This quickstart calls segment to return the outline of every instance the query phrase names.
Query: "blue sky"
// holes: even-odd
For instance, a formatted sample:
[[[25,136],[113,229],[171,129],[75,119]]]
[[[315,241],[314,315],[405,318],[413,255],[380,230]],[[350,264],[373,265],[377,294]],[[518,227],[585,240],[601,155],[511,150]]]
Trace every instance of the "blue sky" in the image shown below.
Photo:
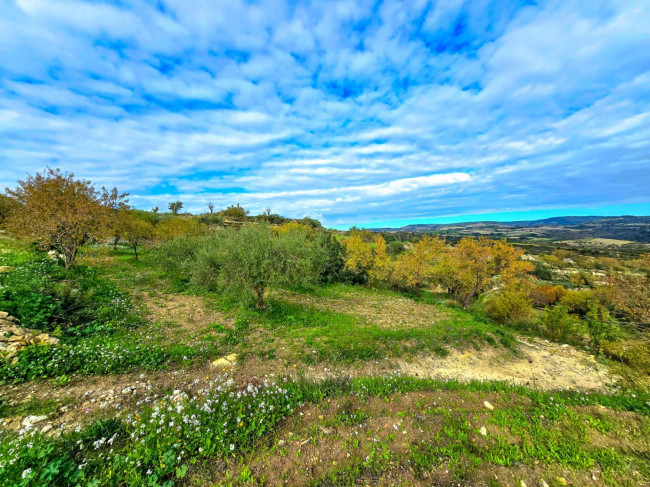
[[[71,170],[78,176],[131,193],[131,203],[140,208],[166,207],[168,201],[181,199],[189,211],[202,212],[210,200],[219,208],[237,202],[256,213],[268,208],[291,217],[313,216],[330,226],[382,225],[490,218],[511,219],[563,214],[625,213],[650,214],[650,4],[649,0],[429,1],[313,1],[120,0],[84,2],[76,0],[2,0],[0,12],[0,185],[13,187],[17,179],[48,166]]]

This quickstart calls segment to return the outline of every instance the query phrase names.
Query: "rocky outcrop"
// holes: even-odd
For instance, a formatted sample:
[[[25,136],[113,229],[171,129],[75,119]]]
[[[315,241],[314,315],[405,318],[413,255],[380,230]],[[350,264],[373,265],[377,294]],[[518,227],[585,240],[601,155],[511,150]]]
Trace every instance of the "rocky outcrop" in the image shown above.
[[[4,311],[0,311],[0,356],[6,360],[11,361],[17,360],[16,356],[19,351],[30,345],[56,345],[60,342],[58,339],[40,331],[23,328],[18,325],[18,320]]]

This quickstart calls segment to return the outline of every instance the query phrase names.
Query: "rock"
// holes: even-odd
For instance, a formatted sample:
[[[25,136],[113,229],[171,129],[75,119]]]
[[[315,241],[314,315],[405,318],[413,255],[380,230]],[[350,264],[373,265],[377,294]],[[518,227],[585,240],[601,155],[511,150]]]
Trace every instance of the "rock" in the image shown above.
[[[487,436],[487,431],[485,426],[482,426],[480,429],[480,434],[483,436]]]
[[[540,486],[543,487],[549,487],[549,486],[546,481],[542,479],[540,483]]]
[[[487,409],[492,410],[494,409],[494,407],[490,402],[486,401],[484,401],[484,405]]]
[[[134,388],[131,386],[127,386],[121,390],[121,394],[125,395],[128,394],[135,392],[135,388]]]
[[[215,367],[221,367],[223,368],[228,367],[232,367],[234,366],[237,359],[237,354],[230,354],[228,355],[220,358],[213,361],[211,365]]]
[[[24,418],[21,423],[23,427],[31,426],[37,423],[47,420],[49,418],[45,415],[32,415]]]
[[[520,487],[527,487],[527,484],[523,481],[525,480],[520,480]]]
[[[40,432],[43,434],[47,433],[48,432],[53,429],[53,428],[52,424],[48,423],[42,428]]]
[[[9,343],[9,346],[2,346],[2,358],[10,362],[14,362],[19,351],[30,345],[56,345],[60,342],[57,338],[51,337],[46,333],[40,333],[36,330],[22,328],[16,325],[16,320],[5,312],[0,312],[0,342]]]
[[[278,446],[283,446],[285,444],[285,440],[281,440],[283,439],[279,440],[278,441]]]

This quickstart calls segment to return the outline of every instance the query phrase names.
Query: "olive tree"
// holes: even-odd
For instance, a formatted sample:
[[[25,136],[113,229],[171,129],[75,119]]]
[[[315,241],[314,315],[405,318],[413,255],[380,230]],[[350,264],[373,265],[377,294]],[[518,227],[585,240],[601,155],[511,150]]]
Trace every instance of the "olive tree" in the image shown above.
[[[210,286],[216,284],[222,289],[242,301],[254,302],[257,308],[261,310],[265,308],[264,302],[265,294],[269,287],[314,283],[318,281],[325,260],[320,248],[310,237],[309,232],[298,229],[294,231],[283,233],[274,232],[267,224],[250,224],[238,229],[227,229],[219,231],[205,240],[196,253],[193,268],[192,277],[200,283]]]
[[[174,202],[170,202],[168,206],[169,209],[174,215],[178,215],[179,211],[183,208],[183,203],[180,201],[176,201]]]

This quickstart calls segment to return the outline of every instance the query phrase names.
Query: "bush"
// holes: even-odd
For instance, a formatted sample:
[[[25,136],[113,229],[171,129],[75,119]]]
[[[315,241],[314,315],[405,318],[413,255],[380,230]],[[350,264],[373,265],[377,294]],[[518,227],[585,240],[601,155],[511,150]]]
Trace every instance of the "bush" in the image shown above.
[[[600,347],[601,343],[605,341],[616,341],[619,335],[620,330],[616,321],[612,318],[607,310],[602,306],[596,303],[592,303],[586,315],[586,321],[589,334],[593,344],[597,347]]]
[[[616,341],[613,342],[605,340],[601,344],[601,351],[607,356],[613,359],[619,360],[636,369],[646,374],[650,374],[650,342],[646,342],[638,340]]]
[[[94,270],[81,266],[67,270],[51,260],[37,259],[20,263],[10,272],[0,274],[0,308],[18,318],[23,326],[49,332],[59,329],[71,334],[90,334],[115,325],[131,324],[139,321],[136,310],[127,295],[117,289],[115,285],[105,279],[99,278]]]
[[[577,314],[581,316],[585,316],[589,310],[592,303],[597,301],[592,290],[570,290],[560,299],[559,303],[567,308],[569,312]]]
[[[552,281],[554,278],[554,274],[550,267],[544,262],[536,261],[535,266],[534,272],[535,276],[541,280],[548,281]]]
[[[503,290],[485,299],[484,306],[484,312],[491,318],[499,323],[506,324],[520,323],[529,319],[532,312],[532,304],[527,293],[523,290]]]
[[[530,296],[536,306],[543,307],[554,304],[560,300],[568,292],[562,285],[541,285],[543,286],[538,286],[531,291]]]
[[[538,329],[541,335],[554,340],[564,342],[575,342],[579,339],[580,322],[578,318],[570,314],[567,307],[561,305],[553,308],[548,308],[540,318]]]

